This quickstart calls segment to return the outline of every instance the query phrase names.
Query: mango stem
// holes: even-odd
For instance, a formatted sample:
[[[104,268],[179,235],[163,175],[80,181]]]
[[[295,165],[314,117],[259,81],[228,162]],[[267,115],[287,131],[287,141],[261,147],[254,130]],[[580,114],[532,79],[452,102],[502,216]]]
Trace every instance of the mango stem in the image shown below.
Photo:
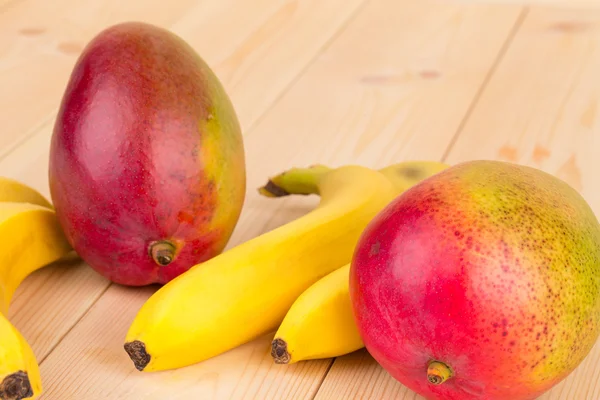
[[[174,260],[175,256],[176,248],[171,242],[162,240],[164,241],[158,241],[151,244],[149,253],[152,258],[157,265],[161,266],[165,266],[169,264]]]
[[[267,183],[258,189],[258,192],[265,197],[281,197],[293,194],[307,195],[312,194],[319,194],[319,190],[318,185],[321,177],[332,169],[323,165],[314,165],[306,168],[292,168],[277,175],[269,179]]]
[[[431,361],[428,366],[427,373],[427,378],[430,383],[436,385],[440,385],[453,376],[453,373],[449,366],[441,362],[437,361]]]

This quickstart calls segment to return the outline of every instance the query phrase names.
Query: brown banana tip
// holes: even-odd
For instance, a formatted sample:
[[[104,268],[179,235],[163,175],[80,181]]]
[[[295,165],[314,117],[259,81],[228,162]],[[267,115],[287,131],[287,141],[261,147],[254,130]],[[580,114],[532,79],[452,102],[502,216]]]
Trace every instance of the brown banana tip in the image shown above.
[[[287,350],[287,344],[283,339],[277,338],[272,341],[271,350],[271,355],[274,360],[276,364],[287,364],[291,361],[291,356]]]
[[[269,180],[266,185],[260,188],[259,189],[259,193],[267,197],[283,197],[289,195],[290,193],[278,186],[271,180]]]
[[[136,369],[142,372],[146,366],[150,363],[151,357],[147,352],[144,343],[140,341],[136,340],[131,342],[125,343],[124,348],[127,353],[133,362]]]
[[[0,384],[0,400],[19,400],[29,398],[33,396],[33,391],[27,373],[23,371],[19,371],[5,377]]]

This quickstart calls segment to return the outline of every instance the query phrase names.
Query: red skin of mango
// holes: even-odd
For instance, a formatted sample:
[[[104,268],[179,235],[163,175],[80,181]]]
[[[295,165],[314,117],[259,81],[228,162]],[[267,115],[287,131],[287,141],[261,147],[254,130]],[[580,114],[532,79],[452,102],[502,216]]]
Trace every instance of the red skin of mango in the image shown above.
[[[116,25],[101,32],[88,44],[76,64],[64,94],[51,141],[49,172],[51,195],[59,219],[72,246],[91,267],[113,282],[133,286],[166,283],[195,265],[220,253],[226,245],[238,220],[245,196],[245,178],[244,152],[240,128],[231,103],[214,74],[192,48],[176,35],[152,25],[131,22]],[[151,243],[166,239],[176,246],[175,260],[166,266],[159,266],[148,253]]]
[[[356,322],[367,349],[380,365],[401,383],[428,399],[459,400],[535,399],[567,376],[586,356],[598,337],[600,324],[600,229],[592,212],[579,195],[564,183],[540,171],[512,164],[489,161],[474,161],[456,165],[418,184],[397,198],[372,221],[359,241],[351,266],[350,291]],[[427,381],[427,366],[433,360],[447,364],[454,375],[438,386]]]

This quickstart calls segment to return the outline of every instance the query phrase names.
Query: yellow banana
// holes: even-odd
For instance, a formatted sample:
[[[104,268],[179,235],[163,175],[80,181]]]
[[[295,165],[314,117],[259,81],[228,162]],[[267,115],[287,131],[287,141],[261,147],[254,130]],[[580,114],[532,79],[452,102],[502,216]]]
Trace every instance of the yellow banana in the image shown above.
[[[30,399],[37,398],[41,393],[42,389],[39,368],[34,354],[29,345],[20,333],[8,320],[4,315],[0,315],[0,395],[0,399],[4,400],[23,399]]]
[[[16,180],[5,177],[0,177],[0,202],[9,202],[30,203],[40,205],[49,208],[53,208],[50,202],[36,190]]]
[[[0,236],[3,248],[0,257],[0,400],[35,398],[41,393],[41,381],[38,366],[33,351],[20,333],[7,319],[8,308],[16,289],[29,274],[65,256],[72,250],[60,226],[53,209],[38,204],[9,202],[0,202]]]
[[[355,324],[349,294],[349,263],[342,267],[332,272],[315,283],[299,296],[287,313],[277,331],[272,342],[271,355],[277,364],[290,364],[303,360],[337,357],[358,350],[364,346]],[[412,161],[392,165],[380,170],[393,184],[398,195],[417,183],[448,167],[446,164],[429,161]],[[286,184],[286,194],[308,194],[306,188],[299,188],[297,182],[290,182],[288,176]]]
[[[358,331],[355,326],[348,289],[349,263],[322,278],[312,285],[297,298],[284,318],[272,342],[271,355],[277,364],[290,364],[302,360],[328,358],[348,353],[359,349],[364,346]]]
[[[191,269],[162,287],[142,306],[126,334],[124,347],[137,369],[143,371],[153,371],[178,368],[199,362],[222,353],[277,328],[290,306],[305,289],[325,275],[350,261],[356,242],[369,221],[395,197],[395,190],[389,180],[378,171],[358,166],[346,166],[334,169],[318,166],[306,169],[298,168],[287,171],[286,178],[299,183],[298,188],[321,195],[319,205],[307,214],[287,224],[245,242]],[[282,188],[271,180],[260,192],[281,194]]]

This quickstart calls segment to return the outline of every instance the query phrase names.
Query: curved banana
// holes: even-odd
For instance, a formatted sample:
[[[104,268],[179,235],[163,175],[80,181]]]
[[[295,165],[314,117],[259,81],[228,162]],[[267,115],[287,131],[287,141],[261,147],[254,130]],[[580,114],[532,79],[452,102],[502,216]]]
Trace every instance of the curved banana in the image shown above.
[[[277,364],[290,364],[303,360],[337,357],[358,350],[364,346],[355,324],[349,294],[349,263],[342,267],[332,272],[312,285],[298,297],[287,313],[277,331],[272,342],[271,355]],[[398,195],[424,179],[429,177],[448,167],[446,164],[429,161],[410,161],[389,166],[380,170],[393,184]],[[285,180],[286,194],[308,194],[306,188],[300,188],[297,183],[284,175],[278,179]]]
[[[155,371],[187,366],[220,354],[277,328],[290,306],[307,287],[328,273],[350,261],[355,244],[368,222],[394,198],[395,191],[389,180],[382,174],[374,170],[358,166],[348,166],[332,169],[315,166],[311,168],[290,170],[285,174],[306,191],[321,195],[319,205],[307,214],[295,220],[243,243],[193,268],[162,287],[142,306],[127,332],[124,348],[139,371]],[[276,182],[270,181],[260,192],[277,195],[282,190]]]
[[[0,202],[0,237],[2,241],[3,250],[0,254],[0,400],[36,398],[42,391],[39,369],[33,351],[20,333],[9,321],[7,317],[8,308],[17,287],[31,273],[67,255],[72,249],[63,233],[54,211],[34,196],[27,196],[28,201],[36,201],[45,205],[28,203]]]

